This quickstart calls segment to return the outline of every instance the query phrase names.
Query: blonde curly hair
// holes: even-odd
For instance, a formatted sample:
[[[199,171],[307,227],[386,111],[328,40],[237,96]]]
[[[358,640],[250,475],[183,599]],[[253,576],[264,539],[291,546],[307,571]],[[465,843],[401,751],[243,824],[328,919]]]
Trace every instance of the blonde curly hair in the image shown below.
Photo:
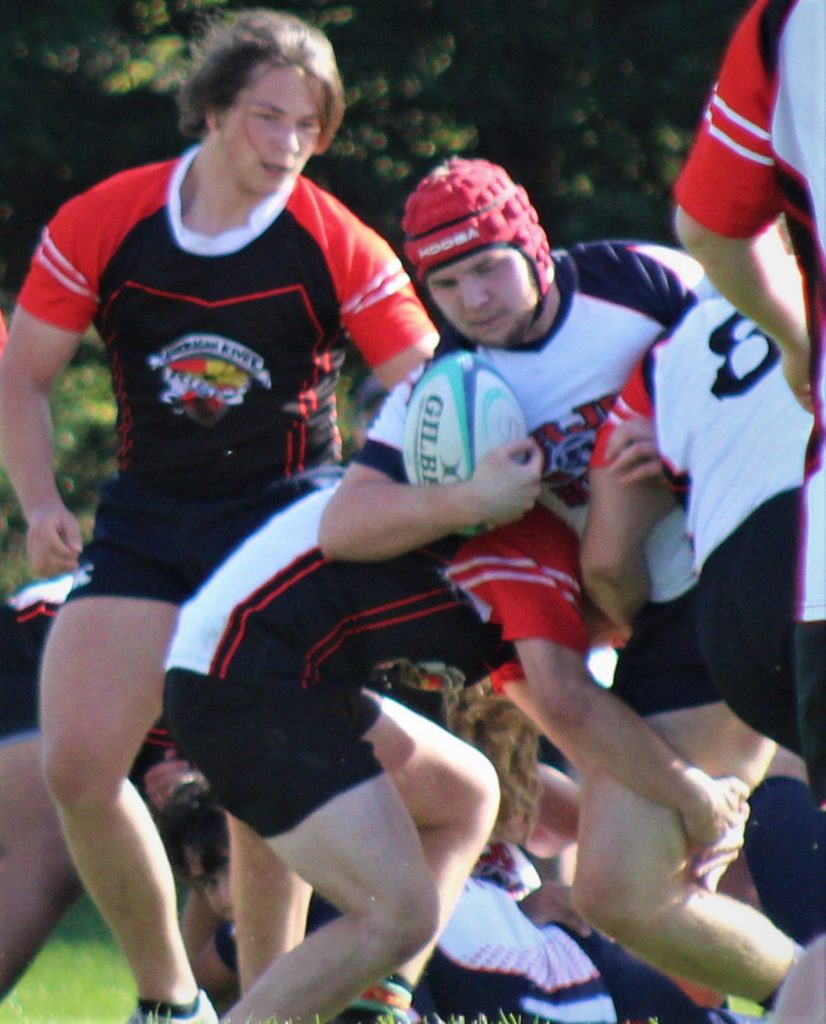
[[[538,768],[539,752],[539,731],[532,721],[505,697],[492,692],[491,684],[488,680],[444,695],[444,716],[447,727],[460,738],[482,751],[494,765],[500,782],[501,796],[499,814],[494,831],[497,837],[523,844],[535,828],[539,810],[540,784]]]

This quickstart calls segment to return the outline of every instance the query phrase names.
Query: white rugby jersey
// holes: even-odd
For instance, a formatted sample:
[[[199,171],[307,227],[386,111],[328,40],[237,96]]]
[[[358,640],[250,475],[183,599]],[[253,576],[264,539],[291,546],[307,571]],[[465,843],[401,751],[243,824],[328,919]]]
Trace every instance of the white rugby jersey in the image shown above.
[[[610,418],[616,421],[634,414],[655,416],[658,449],[671,475],[687,487],[687,523],[695,548],[695,562],[698,572],[709,555],[759,506],[775,495],[802,485],[806,447],[813,420],[796,401],[783,377],[778,347],[724,299],[713,299],[696,306],[671,335],[657,343],[640,365],[618,401]]]
[[[475,1005],[488,1008],[494,985],[501,1001],[510,1010],[521,1010],[525,1017],[564,1022],[598,1024],[616,1024],[618,1016],[606,982],[601,976],[598,967],[582,947],[561,928],[552,923],[539,927],[518,908],[519,888],[537,888],[536,872],[516,845],[496,842],[488,845],[467,882],[456,907],[440,937],[429,978],[438,1012],[448,1014]]]
[[[449,327],[444,329],[437,355],[460,348],[478,351],[508,381],[522,407],[529,431],[544,452],[543,503],[580,534],[584,525],[588,498],[587,472],[596,434],[640,357],[664,329],[672,329],[690,307],[714,292],[698,263],[680,251],[657,245],[598,241],[575,246],[568,252],[554,253],[555,278],[561,297],[559,312],[548,334],[536,342],[509,349],[474,346]],[[394,389],[368,434],[368,441],[355,460],[405,481],[402,456],[405,414],[415,376]],[[690,547],[680,540],[682,530],[677,519],[661,530],[649,551],[650,571],[658,600],[667,600],[685,591],[693,582]]]
[[[701,127],[676,187],[677,201],[694,219],[728,237],[751,237],[783,213],[804,278],[813,350],[812,391],[819,424],[809,453],[798,615],[804,621],[826,620],[826,3],[822,0],[756,0],[742,19],[730,42]]]

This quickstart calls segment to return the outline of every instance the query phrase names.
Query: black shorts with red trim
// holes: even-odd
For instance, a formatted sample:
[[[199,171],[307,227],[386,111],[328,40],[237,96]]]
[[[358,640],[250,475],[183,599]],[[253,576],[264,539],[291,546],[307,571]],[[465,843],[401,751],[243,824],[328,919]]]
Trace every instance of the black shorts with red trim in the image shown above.
[[[226,644],[208,674],[172,667],[166,677],[165,720],[184,753],[205,773],[224,807],[266,837],[291,829],[321,805],[381,771],[370,744],[361,739],[366,728],[361,688],[371,687],[402,699],[402,687],[413,684],[426,689],[474,683],[514,655],[512,645],[502,642],[500,627],[482,621],[472,603],[443,578],[441,560],[421,552],[382,562],[362,563],[327,562],[316,549],[256,590],[254,599],[238,608],[239,633],[227,629]],[[270,587],[278,598],[265,600]]]
[[[219,680],[176,668],[167,675],[165,713],[181,746],[204,773],[221,805],[265,838],[290,830],[330,800],[383,772],[370,743],[362,738],[378,717],[376,696],[343,687],[321,686],[301,691],[274,666],[270,678],[255,681]]]

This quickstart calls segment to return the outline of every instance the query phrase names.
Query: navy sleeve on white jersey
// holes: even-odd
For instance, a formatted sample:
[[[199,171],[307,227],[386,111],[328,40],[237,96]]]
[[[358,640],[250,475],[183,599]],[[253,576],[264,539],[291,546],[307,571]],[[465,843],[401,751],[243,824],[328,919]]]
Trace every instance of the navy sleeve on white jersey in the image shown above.
[[[712,289],[700,264],[682,251],[649,243],[604,241],[579,244],[571,248],[570,253],[576,263],[578,275],[578,290],[583,293],[640,312],[666,327],[673,326],[699,298],[708,296]]]

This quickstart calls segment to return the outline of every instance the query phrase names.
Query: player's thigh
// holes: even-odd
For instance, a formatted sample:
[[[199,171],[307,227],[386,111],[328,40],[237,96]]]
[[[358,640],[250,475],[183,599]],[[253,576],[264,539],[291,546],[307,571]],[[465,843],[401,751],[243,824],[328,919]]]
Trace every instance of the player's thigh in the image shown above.
[[[498,781],[492,765],[482,753],[435,723],[392,699],[381,698],[382,713],[364,737],[373,744],[374,751],[415,821],[420,825],[434,826],[448,822],[465,813],[477,813],[492,825],[498,806]]]
[[[701,768],[712,776],[736,775],[753,788],[764,776],[776,749],[775,744],[749,727],[723,702],[719,702],[671,711],[649,716],[646,721],[684,760]]]
[[[578,854],[574,885],[575,903],[586,911],[590,905],[623,904],[645,913],[660,900],[668,898],[666,888],[684,878],[689,863],[684,829],[679,815],[672,809],[649,800],[624,787],[606,773],[600,773],[586,779],[581,790]]]
[[[92,597],[66,603],[56,618],[44,652],[41,676],[41,721],[47,764],[57,761],[64,770],[80,771],[82,763],[94,767],[94,772],[125,775],[147,730],[161,713],[165,655],[178,611],[175,605],[161,601],[116,597]]]
[[[365,912],[383,901],[388,912],[396,905],[411,906],[418,899],[435,901],[435,891],[416,828],[399,795],[387,775],[382,774],[365,781],[334,797],[309,815],[295,827],[267,839],[275,853],[317,891],[343,912]]]

